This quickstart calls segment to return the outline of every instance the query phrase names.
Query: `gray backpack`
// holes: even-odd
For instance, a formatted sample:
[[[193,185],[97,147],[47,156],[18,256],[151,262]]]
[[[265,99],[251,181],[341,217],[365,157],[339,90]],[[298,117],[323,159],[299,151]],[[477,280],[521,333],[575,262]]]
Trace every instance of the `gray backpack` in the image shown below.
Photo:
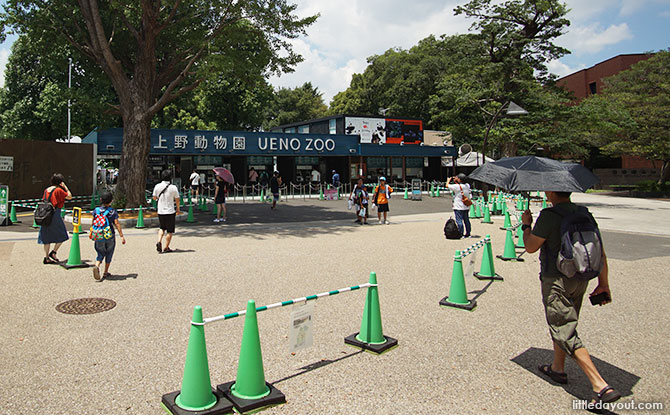
[[[556,264],[559,271],[567,277],[588,281],[598,276],[602,270],[603,266],[602,256],[603,252],[602,239],[597,224],[587,208],[578,205],[578,211],[572,212],[565,211],[559,205],[551,209],[562,217],[561,226],[561,245]]]

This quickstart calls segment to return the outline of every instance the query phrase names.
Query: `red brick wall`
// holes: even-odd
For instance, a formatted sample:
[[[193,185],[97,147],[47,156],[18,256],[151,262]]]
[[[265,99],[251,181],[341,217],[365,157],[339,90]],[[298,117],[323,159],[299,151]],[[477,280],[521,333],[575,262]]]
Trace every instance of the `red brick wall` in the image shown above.
[[[622,169],[639,169],[643,168],[650,169],[660,169],[662,166],[662,161],[657,161],[653,162],[644,158],[635,156],[624,155],[622,158]]]

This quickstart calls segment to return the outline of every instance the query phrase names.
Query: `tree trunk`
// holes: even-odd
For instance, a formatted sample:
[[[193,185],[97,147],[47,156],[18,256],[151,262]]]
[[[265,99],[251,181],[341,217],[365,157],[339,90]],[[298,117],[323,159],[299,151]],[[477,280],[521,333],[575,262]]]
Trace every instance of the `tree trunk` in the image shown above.
[[[150,117],[146,117],[135,115],[145,113],[141,108],[134,111],[124,111],[123,120],[123,143],[116,197],[120,203],[125,198],[125,206],[133,208],[146,204],[146,200],[145,193],[148,161],[148,157],[150,150],[150,125],[151,121]]]
[[[518,146],[516,142],[510,141],[506,141],[502,143],[502,156],[505,157],[513,157],[517,155]]]
[[[658,184],[661,185],[667,181],[670,180],[670,160],[664,160],[661,168],[661,172]]]

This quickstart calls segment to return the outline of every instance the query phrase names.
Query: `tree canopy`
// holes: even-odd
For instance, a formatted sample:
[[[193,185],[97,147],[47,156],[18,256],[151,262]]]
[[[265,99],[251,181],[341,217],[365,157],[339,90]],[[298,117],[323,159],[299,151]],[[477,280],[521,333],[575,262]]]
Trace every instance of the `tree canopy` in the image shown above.
[[[322,93],[309,82],[305,82],[302,86],[294,88],[279,88],[276,92],[271,109],[272,118],[267,121],[264,125],[266,129],[285,124],[308,120],[325,116],[328,111],[328,107],[324,104]]]

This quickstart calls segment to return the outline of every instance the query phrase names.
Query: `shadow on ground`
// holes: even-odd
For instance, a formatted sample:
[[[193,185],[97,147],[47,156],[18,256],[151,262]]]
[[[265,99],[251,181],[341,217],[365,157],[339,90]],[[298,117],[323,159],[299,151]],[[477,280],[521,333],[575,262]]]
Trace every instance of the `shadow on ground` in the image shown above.
[[[555,385],[560,386],[567,392],[578,399],[585,400],[590,400],[592,397],[592,391],[590,383],[579,367],[569,359],[566,362],[566,372],[570,380],[568,384],[562,385],[556,383],[539,373],[538,366],[543,364],[547,364],[551,362],[553,358],[553,351],[551,350],[531,347],[521,354],[510,360],[517,364],[543,380]],[[614,388],[620,392],[622,396],[629,396],[633,394],[632,390],[641,378],[636,375],[595,357],[592,355],[591,357],[597,369],[606,381]]]
[[[349,358],[357,355],[363,353],[363,349],[355,352],[347,354],[343,356],[336,359],[323,359],[317,362],[307,365],[298,369],[301,371],[273,382],[273,386],[274,385],[307,373],[312,371]]]

